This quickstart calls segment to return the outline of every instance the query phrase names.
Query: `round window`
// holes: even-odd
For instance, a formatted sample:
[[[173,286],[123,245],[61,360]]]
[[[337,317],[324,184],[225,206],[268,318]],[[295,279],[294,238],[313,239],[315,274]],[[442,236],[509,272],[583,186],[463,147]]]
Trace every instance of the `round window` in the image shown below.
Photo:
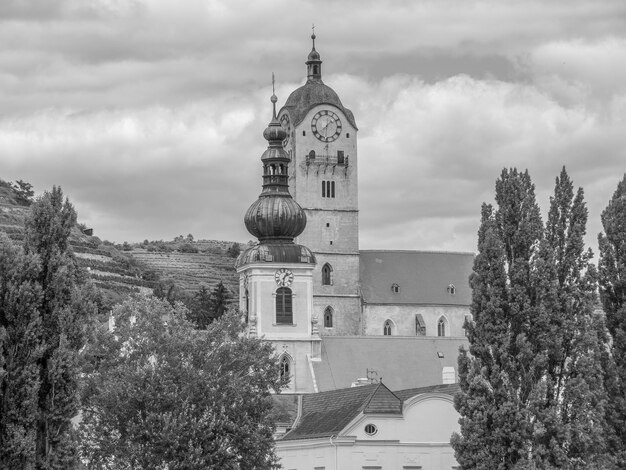
[[[367,424],[365,427],[365,433],[368,435],[372,436],[376,434],[378,430],[376,426],[373,424]]]

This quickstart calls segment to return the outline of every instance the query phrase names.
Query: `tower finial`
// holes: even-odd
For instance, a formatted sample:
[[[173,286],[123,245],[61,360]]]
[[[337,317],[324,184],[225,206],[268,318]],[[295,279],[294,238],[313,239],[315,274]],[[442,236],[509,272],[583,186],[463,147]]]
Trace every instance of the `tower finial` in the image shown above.
[[[273,107],[273,121],[277,119],[276,110],[276,106],[277,98],[275,94],[275,76],[273,71],[272,73],[272,93],[271,100]]]
[[[315,26],[316,25],[312,24],[312,33],[311,37],[312,41],[312,49],[315,50],[315,41],[316,37],[315,32]]]

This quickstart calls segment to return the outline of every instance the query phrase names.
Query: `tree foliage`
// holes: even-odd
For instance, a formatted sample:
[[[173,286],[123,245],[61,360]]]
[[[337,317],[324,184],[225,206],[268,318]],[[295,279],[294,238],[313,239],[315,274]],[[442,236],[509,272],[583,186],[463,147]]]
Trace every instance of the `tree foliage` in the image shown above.
[[[56,187],[33,202],[25,223],[24,249],[11,246],[7,239],[0,240],[1,278],[0,336],[2,343],[2,415],[0,427],[0,463],[9,462],[5,468],[74,469],[78,464],[72,420],[78,412],[79,351],[84,345],[91,319],[95,311],[95,292],[77,266],[69,247],[69,234],[76,220],[76,214],[71,204],[63,198],[62,190]]]
[[[583,244],[587,215],[581,188],[574,196],[572,184],[564,168],[556,182],[547,223],[544,229],[530,176],[514,170],[504,170],[496,183],[496,211],[491,205],[483,205],[478,241],[478,252],[470,282],[473,293],[471,309],[473,320],[468,326],[469,351],[462,349],[459,358],[460,392],[454,401],[460,414],[461,434],[454,436],[452,442],[458,460],[463,469],[564,468],[611,468],[612,462],[606,452],[607,429],[605,420],[606,394],[601,378],[601,358],[606,339],[602,320],[594,315],[596,272],[590,260],[593,254]]]
[[[91,368],[88,372],[83,398],[83,417],[80,429],[82,454],[92,469],[204,469],[209,468],[232,469],[270,469],[275,462],[272,436],[274,425],[270,417],[272,404],[270,390],[277,390],[282,386],[276,373],[277,365],[271,345],[258,339],[245,337],[242,322],[236,315],[227,315],[210,325],[206,331],[196,330],[186,318],[186,309],[180,303],[173,305],[153,297],[135,297],[114,309],[115,329],[113,333],[102,330],[88,350]]]
[[[27,206],[31,205],[33,201],[34,195],[34,191],[33,186],[29,183],[22,180],[16,180],[12,185],[13,190],[17,202],[22,205]]]
[[[614,437],[611,442],[611,451],[617,454],[622,468],[626,467],[626,174],[619,184],[611,200],[601,216],[604,232],[599,235],[600,256],[599,261],[599,274],[600,294],[608,328],[612,338],[610,353],[605,359],[605,381],[610,397],[607,415],[614,431]]]
[[[41,302],[42,294],[41,286],[36,282],[40,271],[38,256],[25,255],[21,248],[14,245],[4,233],[0,233],[0,468],[33,468],[36,460],[36,437],[38,406],[38,395],[40,383],[38,362],[42,352],[40,340],[41,332],[41,320],[38,309]]]
[[[188,309],[188,319],[200,329],[206,329],[209,324],[223,316],[228,310],[228,306],[232,296],[221,280],[210,293],[206,286],[202,285],[196,293],[189,299],[185,302]]]
[[[241,252],[241,248],[239,244],[239,243],[234,242],[236,243],[231,244],[227,250],[228,257],[229,256],[233,258],[237,258]]]

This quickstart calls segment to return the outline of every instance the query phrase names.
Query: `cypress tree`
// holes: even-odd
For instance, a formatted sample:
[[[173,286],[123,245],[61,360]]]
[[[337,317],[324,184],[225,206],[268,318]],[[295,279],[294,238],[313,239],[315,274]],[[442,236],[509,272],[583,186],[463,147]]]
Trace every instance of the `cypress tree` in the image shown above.
[[[536,307],[530,281],[530,262],[543,230],[539,209],[535,200],[534,187],[528,174],[513,169],[503,171],[496,183],[497,211],[488,205],[483,205],[478,242],[478,252],[470,282],[473,292],[471,310],[473,322],[468,325],[469,353],[462,348],[459,357],[459,371],[461,391],[455,398],[455,405],[460,414],[461,434],[453,435],[452,442],[458,461],[464,469],[510,469],[527,457],[530,416],[528,405],[531,398],[533,377],[542,358],[537,357],[530,341],[531,326],[536,316]]]
[[[84,346],[87,332],[94,309],[91,286],[85,283],[77,266],[69,245],[69,236],[76,222],[76,212],[68,200],[64,201],[62,190],[54,186],[51,192],[47,192],[33,203],[25,224],[24,250],[26,254],[38,256],[41,268],[37,280],[42,292],[42,298],[38,309],[41,323],[40,343],[42,350],[38,361],[39,379],[36,452],[38,469],[64,469],[73,468],[78,464],[72,420],[78,413],[79,350]]]
[[[538,467],[569,468],[612,468],[613,462],[607,452],[607,424],[605,420],[607,397],[602,378],[602,356],[606,343],[606,334],[602,317],[594,314],[596,299],[597,272],[592,262],[593,253],[583,245],[588,215],[582,187],[574,194],[572,183],[564,167],[556,182],[554,195],[551,199],[545,238],[546,249],[542,251],[542,268],[547,273],[542,302],[546,317],[545,326],[547,334],[538,345],[544,349],[547,359],[545,372],[538,382],[538,390],[544,390],[544,394],[534,404],[535,425],[533,431],[533,459]]]
[[[468,327],[469,351],[462,350],[459,358],[460,392],[454,401],[460,414],[461,434],[454,436],[452,442],[458,460],[463,469],[560,468],[611,468],[612,461],[606,454],[605,392],[601,378],[601,357],[605,339],[602,319],[594,315],[596,271],[591,263],[592,253],[584,248],[583,239],[587,218],[582,189],[574,196],[572,184],[564,168],[556,183],[555,194],[551,201],[547,225],[543,228],[530,176],[513,170],[504,170],[496,185],[497,212],[484,205],[479,235],[478,252],[470,282],[473,293],[471,309],[473,321]]]
[[[607,417],[613,429],[613,438],[610,443],[611,452],[617,456],[621,468],[626,468],[626,174],[624,176],[601,216],[604,232],[598,235],[600,252],[599,263],[599,275],[600,295],[606,318],[606,324],[612,339],[609,353],[605,359],[605,381],[610,397],[607,409]]]
[[[38,408],[39,376],[38,362],[41,355],[40,340],[41,326],[38,308],[41,300],[41,289],[36,280],[40,271],[38,257],[25,255],[20,247],[14,245],[4,233],[0,233],[0,469],[25,469],[34,468],[36,443],[36,420]]]

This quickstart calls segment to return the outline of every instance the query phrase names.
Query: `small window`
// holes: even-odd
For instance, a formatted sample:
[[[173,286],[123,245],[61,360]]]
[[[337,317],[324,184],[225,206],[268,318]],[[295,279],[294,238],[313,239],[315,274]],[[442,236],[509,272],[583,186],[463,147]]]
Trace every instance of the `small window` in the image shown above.
[[[302,133],[303,136],[306,136],[306,131],[303,130]]]
[[[384,324],[384,329],[383,334],[386,336],[391,336],[392,334],[392,324],[390,320],[386,320]]]
[[[364,430],[367,435],[372,436],[376,434],[378,430],[376,426],[373,424],[367,424]]]
[[[393,293],[395,294],[399,293],[400,288],[398,284],[394,283],[391,287]]]
[[[456,289],[454,285],[453,284],[449,284],[447,288],[447,292],[451,295],[455,295],[456,291]]]
[[[330,241],[330,245],[333,245],[333,241]]]
[[[285,355],[283,355],[280,360],[279,365],[279,373],[281,381],[288,382],[290,378],[291,371],[289,358]]]
[[[333,311],[332,307],[329,306],[325,309],[324,314],[324,327],[327,328],[332,328],[333,326]]]
[[[326,223],[326,226],[327,228],[330,227],[330,223]]]
[[[346,133],[346,138],[350,138],[350,134],[348,133]]]
[[[277,289],[276,294],[276,324],[293,324],[292,293],[291,288],[282,287]]]
[[[441,317],[438,322],[437,327],[438,336],[441,337],[445,337],[446,335],[446,323],[445,318]]]
[[[322,268],[322,285],[332,285],[332,267],[327,262]]]
[[[344,151],[337,151],[337,160],[338,164],[344,164]]]

